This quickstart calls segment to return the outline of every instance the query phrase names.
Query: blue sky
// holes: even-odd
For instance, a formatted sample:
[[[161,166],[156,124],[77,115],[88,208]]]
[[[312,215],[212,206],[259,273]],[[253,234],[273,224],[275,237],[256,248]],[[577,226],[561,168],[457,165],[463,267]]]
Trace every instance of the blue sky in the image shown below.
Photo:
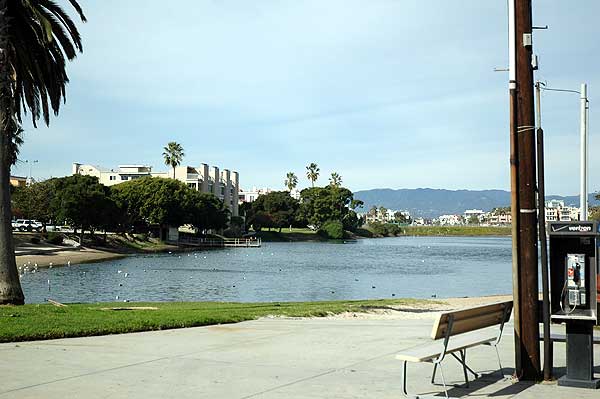
[[[37,160],[32,173],[37,179],[69,174],[73,161],[112,167],[119,164],[144,163],[163,171],[162,146],[173,140],[183,144],[186,154],[184,163],[196,165],[202,162],[239,171],[241,186],[282,188],[285,173],[293,170],[306,187],[305,164],[319,163],[322,185],[333,170],[341,174],[345,185],[354,190],[385,187],[394,188],[509,189],[507,73],[493,72],[493,68],[507,66],[507,14],[505,0],[360,0],[236,0],[127,0],[80,0],[90,22],[81,26],[85,50],[69,67],[67,103],[49,128],[33,129],[28,122],[20,159]],[[534,24],[551,26],[548,31],[535,31],[534,48],[541,62],[536,77],[554,87],[578,89],[581,82],[588,81],[590,94],[590,150],[600,150],[600,71],[600,47],[597,20],[600,4],[592,0],[572,2],[544,0],[534,2]],[[547,152],[547,193],[572,194],[578,193],[579,138],[578,95],[545,93],[542,100]],[[600,190],[600,157],[592,155],[590,162],[590,190]],[[13,173],[27,176],[28,166],[20,162]]]

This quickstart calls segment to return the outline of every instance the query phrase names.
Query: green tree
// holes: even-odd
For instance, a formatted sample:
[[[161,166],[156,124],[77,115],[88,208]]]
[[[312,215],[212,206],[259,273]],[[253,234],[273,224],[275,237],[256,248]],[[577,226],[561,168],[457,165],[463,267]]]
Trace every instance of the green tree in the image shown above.
[[[369,209],[368,214],[371,216],[376,216],[378,212],[378,207],[374,205]]]
[[[395,212],[394,217],[396,222],[399,223],[409,223],[410,221],[410,217],[408,217],[402,212]]]
[[[259,196],[252,204],[252,208],[254,216],[250,223],[254,224],[255,222],[262,227],[274,228],[278,228],[280,233],[282,228],[293,224],[295,219],[299,204],[297,200],[291,197],[287,191],[275,191],[264,195]]]
[[[306,173],[307,177],[311,183],[311,187],[314,187],[314,184],[318,178],[320,173],[320,169],[318,167],[316,163],[310,163],[306,168],[307,172]]]
[[[510,214],[511,212],[511,208],[510,206],[508,207],[497,207],[492,210],[492,214],[495,215],[499,215]]]
[[[188,188],[186,184],[177,180],[145,177],[118,184],[111,187],[112,195],[118,207],[123,211],[126,228],[138,231],[148,231],[151,226],[159,226],[163,228],[170,226],[177,227],[186,224],[190,224],[201,230],[214,229],[220,229],[226,227],[229,216],[229,212],[224,206],[223,202],[211,193],[204,193]]]
[[[301,191],[301,201],[299,211],[299,216],[309,224],[319,228],[324,223],[329,220],[335,220],[342,221],[345,215],[350,211],[350,207],[353,203],[353,194],[348,188],[327,186],[325,187],[318,187],[308,188]]]
[[[290,192],[297,187],[298,181],[298,179],[294,172],[288,172],[284,183]]]
[[[75,231],[80,228],[80,241],[83,245],[84,231],[89,229],[92,234],[95,229],[106,227],[111,223],[110,219],[114,214],[116,207],[110,195],[110,189],[104,185],[100,184],[97,177],[84,175],[74,175],[62,178],[53,179],[54,195],[51,201],[51,209],[57,220],[66,222],[74,227]]]
[[[330,180],[329,178],[330,185],[337,187],[341,186],[342,182],[342,177],[337,172],[333,172],[331,175]]]
[[[468,220],[467,223],[471,225],[475,225],[479,224],[479,218],[475,215],[471,215]]]
[[[230,218],[230,211],[224,206],[224,202],[211,193],[203,193],[191,189],[184,193],[187,199],[184,205],[189,218],[184,218],[184,222],[192,225],[201,231],[210,230],[220,230],[225,228],[231,219],[231,224],[239,223],[238,219]]]
[[[384,206],[380,206],[378,210],[379,213],[381,217],[382,222],[387,222],[387,216],[388,210]]]
[[[0,304],[24,304],[24,296],[21,288],[15,261],[11,222],[10,175],[10,168],[15,163],[19,146],[22,142],[21,115],[29,110],[34,126],[42,116],[45,123],[49,124],[51,111],[57,115],[65,95],[68,78],[66,71],[66,61],[74,59],[77,53],[82,51],[81,37],[75,24],[67,13],[53,1],[43,0],[0,0]],[[69,0],[83,22],[85,17],[76,0]]]
[[[55,185],[56,179],[51,179],[35,183],[28,186],[17,188],[14,192],[12,198],[12,207],[25,218],[38,220],[42,223],[45,229],[46,224],[55,219],[55,213],[51,205],[55,195],[56,191]]]
[[[592,220],[600,221],[600,206],[594,206],[589,208],[589,219]]]
[[[173,178],[175,178],[175,168],[180,165],[182,160],[185,155],[183,148],[180,143],[173,142],[169,142],[163,149],[163,156],[165,165],[171,166],[173,169]]]

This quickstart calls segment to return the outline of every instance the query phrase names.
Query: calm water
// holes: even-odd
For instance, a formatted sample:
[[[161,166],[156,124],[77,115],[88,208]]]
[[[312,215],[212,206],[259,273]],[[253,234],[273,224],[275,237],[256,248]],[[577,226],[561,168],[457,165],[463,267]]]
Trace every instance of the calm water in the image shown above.
[[[22,282],[28,302],[38,303],[50,298],[63,302],[88,302],[120,300],[145,301],[300,301],[379,298],[404,297],[430,298],[433,294],[438,297],[487,295],[511,292],[511,238],[454,237],[402,237],[400,238],[366,239],[350,244],[328,243],[264,243],[262,248],[209,250],[186,253],[136,256],[114,261],[41,270],[23,277]]]

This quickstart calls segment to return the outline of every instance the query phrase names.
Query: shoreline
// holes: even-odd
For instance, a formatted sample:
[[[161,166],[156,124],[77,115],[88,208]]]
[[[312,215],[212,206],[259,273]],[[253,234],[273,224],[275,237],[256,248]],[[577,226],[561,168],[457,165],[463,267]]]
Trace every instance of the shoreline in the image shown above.
[[[94,263],[123,258],[136,253],[117,252],[92,248],[81,248],[83,249],[65,250],[41,254],[37,254],[21,255],[15,256],[17,266],[26,265],[35,265],[39,268],[60,267],[78,264]]]

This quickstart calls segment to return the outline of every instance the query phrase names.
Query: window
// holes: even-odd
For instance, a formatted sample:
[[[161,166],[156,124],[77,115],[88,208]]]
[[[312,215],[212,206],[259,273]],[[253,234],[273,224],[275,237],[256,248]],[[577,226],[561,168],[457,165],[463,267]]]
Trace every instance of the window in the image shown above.
[[[124,181],[128,180],[128,176],[124,175],[121,175],[121,180]]]
[[[192,189],[196,190],[197,188],[196,183],[189,183],[187,184],[190,189]]]
[[[109,180],[112,181],[116,180],[116,176],[109,176]]]

